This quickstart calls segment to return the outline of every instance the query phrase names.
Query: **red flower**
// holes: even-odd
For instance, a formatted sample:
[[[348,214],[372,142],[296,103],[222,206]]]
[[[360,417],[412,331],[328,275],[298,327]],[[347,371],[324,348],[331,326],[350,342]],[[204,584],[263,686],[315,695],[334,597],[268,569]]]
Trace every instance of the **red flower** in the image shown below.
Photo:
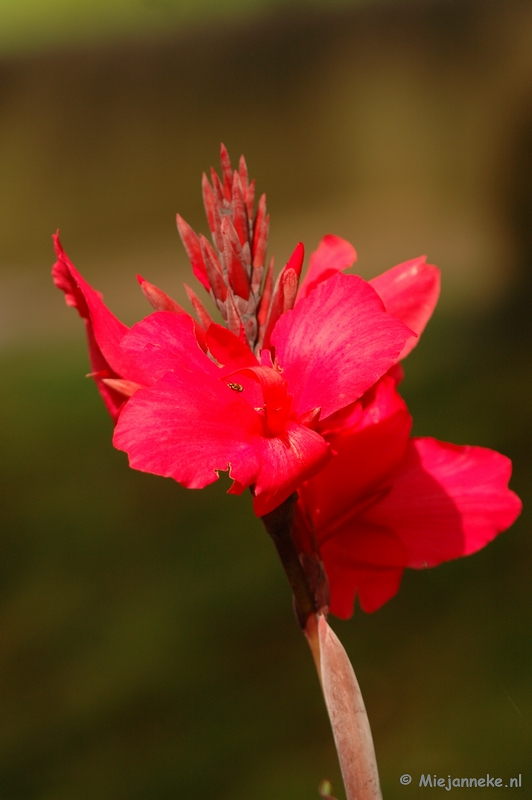
[[[108,311],[99,295],[83,279],[68,260],[56,238],[57,262],[52,273],[57,284],[86,321],[94,379],[116,423],[114,446],[128,452],[132,468],[172,477],[189,488],[201,488],[217,479],[219,470],[229,470],[233,494],[253,486],[255,512],[261,517],[283,502],[302,482],[317,473],[331,457],[330,445],[315,429],[318,422],[354,402],[392,366],[413,338],[412,330],[386,310],[376,290],[357,276],[339,274],[356,256],[350,245],[335,237],[327,237],[311,259],[310,269],[294,308],[304,249],[300,244],[272,287],[272,262],[262,282],[268,222],[263,196],[252,221],[252,201],[245,162],[232,174],[226,151],[222,148],[223,184],[213,172],[214,189],[204,178],[204,199],[215,248],[196,235],[180,217],[177,223],[197,278],[209,291],[230,330],[214,323],[196,295],[189,289],[189,296],[201,322],[196,322],[160,290],[141,279],[142,289],[157,311],[129,330]]]
[[[484,448],[453,446],[430,439],[409,439],[411,420],[395,385],[402,372],[395,364],[414,347],[439,298],[439,271],[422,257],[399,265],[368,283],[342,271],[357,259],[353,246],[336,236],[326,236],[310,259],[309,270],[298,293],[304,248],[299,244],[273,286],[273,262],[263,276],[269,219],[263,195],[253,219],[254,182],[249,183],[244,160],[233,174],[226,151],[222,148],[223,183],[213,171],[213,187],[203,178],[204,199],[214,247],[178,217],[178,227],[196,275],[220,311],[228,328],[215,324],[195,293],[187,288],[198,322],[155,286],[139,278],[143,290],[156,312],[130,329],[117,320],[72,265],[55,237],[58,260],[53,269],[55,282],[86,322],[93,376],[116,425],[114,445],[128,452],[132,468],[172,477],[189,488],[202,488],[217,479],[219,470],[229,470],[234,494],[253,487],[255,513],[263,517],[299,489],[295,533],[300,550],[323,558],[331,589],[331,611],[344,618],[351,614],[356,593],[364,610],[374,610],[396,593],[404,567],[427,567],[477,550],[512,523],[520,511],[520,500],[507,488],[511,462]]]

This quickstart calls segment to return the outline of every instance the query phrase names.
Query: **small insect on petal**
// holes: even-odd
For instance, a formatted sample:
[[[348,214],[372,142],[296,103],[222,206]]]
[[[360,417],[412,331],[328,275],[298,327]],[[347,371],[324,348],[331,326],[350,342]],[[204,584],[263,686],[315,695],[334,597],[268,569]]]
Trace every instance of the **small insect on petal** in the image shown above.
[[[231,382],[227,384],[229,388],[233,390],[238,392],[242,392],[243,390],[243,386],[237,383],[236,383]]]

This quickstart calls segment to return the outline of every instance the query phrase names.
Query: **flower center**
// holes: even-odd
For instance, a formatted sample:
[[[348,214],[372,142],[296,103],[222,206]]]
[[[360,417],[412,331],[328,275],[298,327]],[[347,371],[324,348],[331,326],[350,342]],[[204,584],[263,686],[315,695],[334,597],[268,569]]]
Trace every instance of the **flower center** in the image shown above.
[[[286,381],[276,368],[267,366],[259,366],[255,367],[247,367],[237,371],[230,376],[232,380],[239,374],[247,375],[259,383],[261,387],[265,406],[260,411],[265,415],[268,431],[271,436],[280,436],[285,432],[287,423],[290,417],[292,405],[292,397],[288,394]],[[232,382],[227,384],[231,388],[241,385]]]

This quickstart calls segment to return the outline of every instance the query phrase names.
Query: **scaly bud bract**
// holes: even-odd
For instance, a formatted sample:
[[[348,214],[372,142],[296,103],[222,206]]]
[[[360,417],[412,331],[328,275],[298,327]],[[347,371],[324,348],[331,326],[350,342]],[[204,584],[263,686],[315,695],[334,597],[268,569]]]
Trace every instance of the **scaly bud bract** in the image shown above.
[[[153,284],[149,282],[139,275],[137,275],[137,279],[146,298],[153,308],[157,311],[168,311],[181,314],[187,313],[180,305],[165,293]]]
[[[176,216],[177,226],[179,233],[188,256],[195,276],[206,289],[209,290],[209,282],[198,236],[183,218],[178,213]]]

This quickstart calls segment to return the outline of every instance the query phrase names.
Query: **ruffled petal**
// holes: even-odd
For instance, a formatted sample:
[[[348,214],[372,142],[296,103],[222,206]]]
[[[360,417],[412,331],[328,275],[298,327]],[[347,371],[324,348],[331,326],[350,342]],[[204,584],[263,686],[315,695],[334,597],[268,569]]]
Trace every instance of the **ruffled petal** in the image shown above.
[[[437,267],[426,263],[426,257],[424,256],[400,264],[371,280],[370,283],[377,292],[383,301],[387,311],[408,326],[418,336],[413,336],[408,339],[399,358],[404,358],[416,345],[419,337],[431,316],[438,301],[440,290],[440,272]]]
[[[356,276],[347,276],[339,274],[318,286],[292,310],[282,315],[272,335],[278,361],[288,382],[297,416],[319,406],[323,418],[346,406],[358,398],[388,370],[396,360],[411,332],[404,324],[385,312],[381,299],[368,283]]]
[[[473,553],[481,548],[513,523],[521,511],[521,501],[507,486],[511,471],[511,460],[496,452],[482,447],[461,446],[440,442],[431,438],[411,439],[400,469],[394,478],[392,489],[382,500],[365,513],[365,519],[392,529],[405,547],[408,555],[407,566],[418,568],[436,565],[448,560]]]
[[[202,488],[219,478],[217,472],[230,469],[230,476],[246,487],[255,481],[260,466],[253,443],[263,430],[259,416],[240,395],[229,388],[218,378],[200,371],[193,373],[178,366],[175,371],[166,373],[154,386],[137,391],[123,410],[116,427],[113,442],[116,447],[128,453],[130,466],[139,470],[173,478],[187,488]]]
[[[300,288],[298,296],[298,301],[302,299],[315,289],[318,284],[330,278],[355,263],[357,256],[355,249],[349,242],[337,236],[330,234],[323,237],[317,249],[310,257],[309,268]]]
[[[95,290],[87,283],[69,260],[61,245],[58,234],[53,236],[57,259],[52,269],[52,273],[55,285],[64,292],[67,304],[77,309],[80,315],[85,321],[89,347],[89,355],[93,373],[101,395],[111,415],[115,420],[125,400],[124,396],[104,384],[102,378],[122,378],[143,385],[147,383],[146,376],[135,361],[120,348],[120,343],[129,328],[115,317],[105,305],[101,294]]]
[[[254,509],[257,516],[262,516],[270,512],[290,496],[302,482],[309,478],[321,469],[331,457],[329,444],[316,432],[296,422],[288,421],[285,433],[280,437],[261,437],[254,442],[260,465],[254,489]]]

